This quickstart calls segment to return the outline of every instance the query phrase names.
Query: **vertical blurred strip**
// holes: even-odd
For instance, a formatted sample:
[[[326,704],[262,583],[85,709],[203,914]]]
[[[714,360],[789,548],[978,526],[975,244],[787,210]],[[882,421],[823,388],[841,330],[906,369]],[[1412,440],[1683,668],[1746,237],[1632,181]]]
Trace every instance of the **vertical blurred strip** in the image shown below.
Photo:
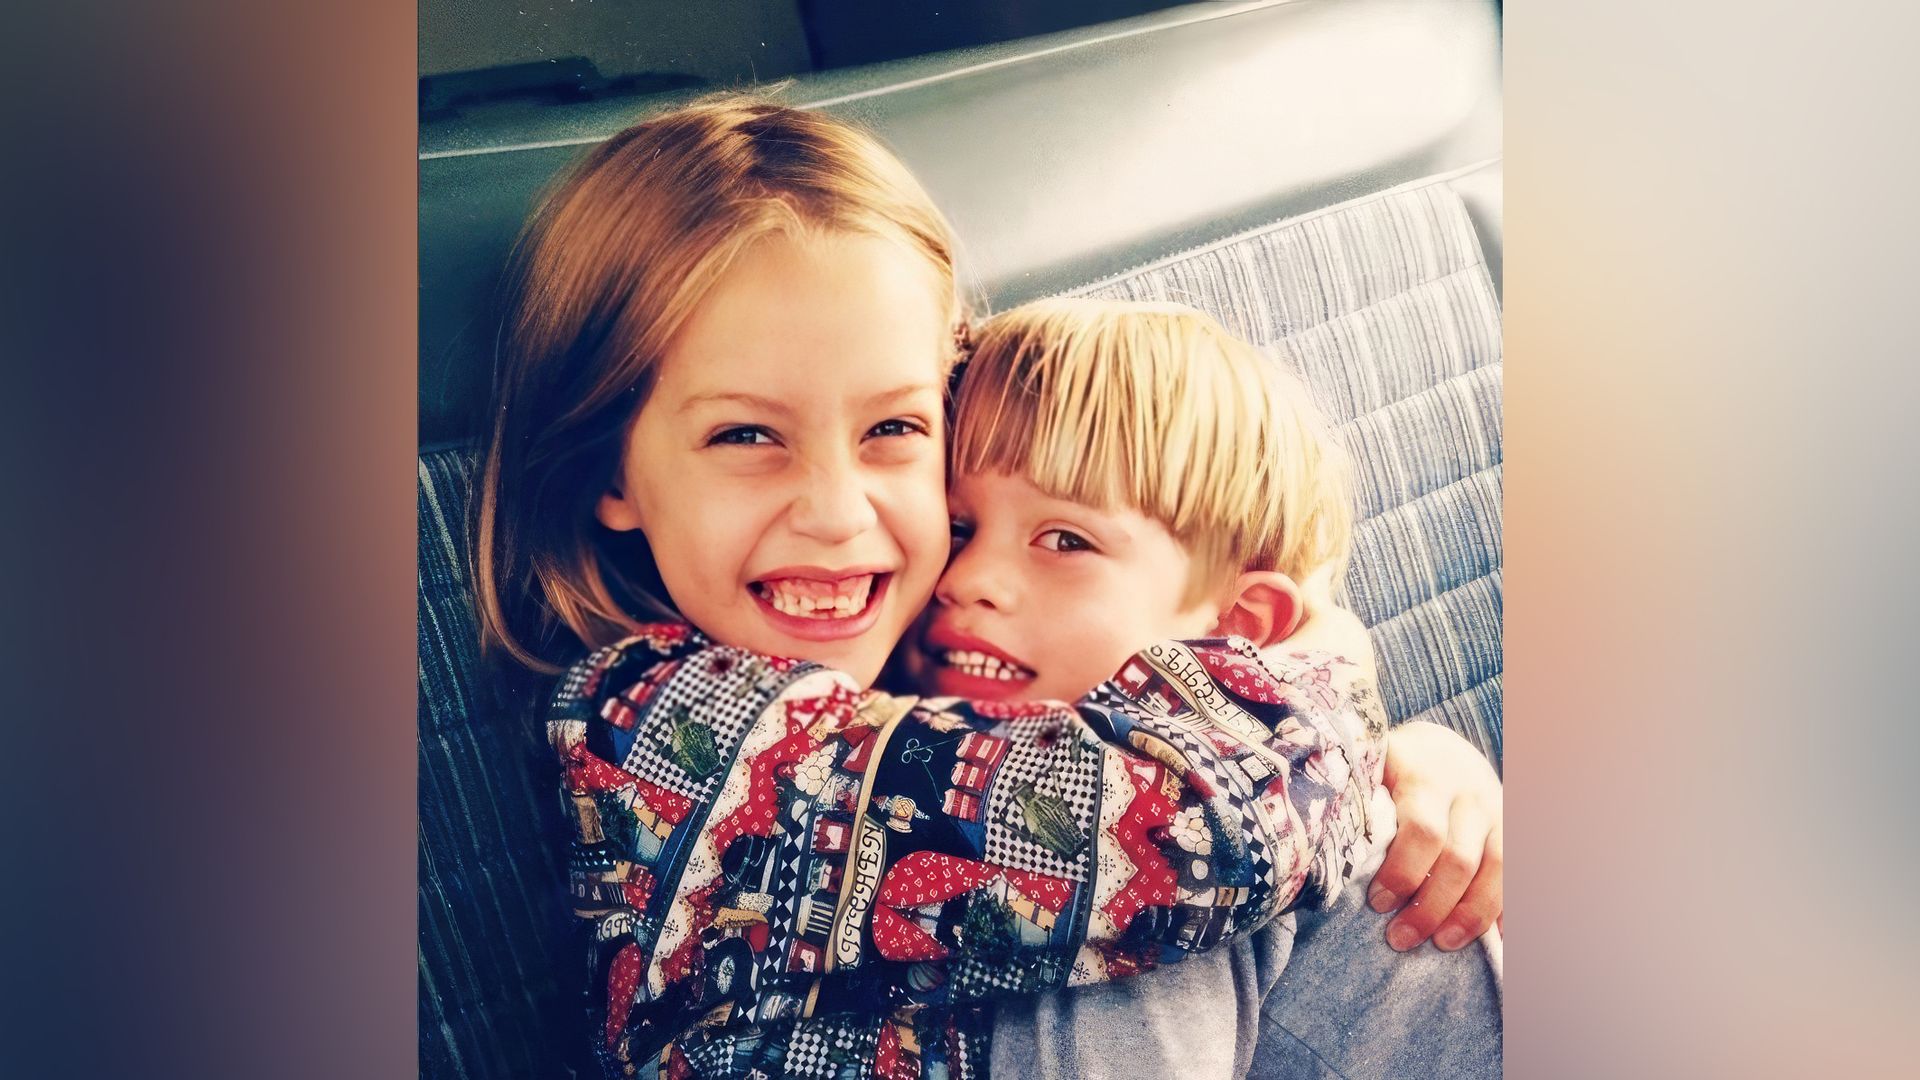
[[[24,782],[6,786],[12,843],[4,915],[10,933],[7,1068],[11,1076],[399,1076],[414,1070],[413,534],[415,109],[414,9],[397,4],[79,3],[9,10],[4,304],[12,337],[4,402],[10,596],[5,603],[11,762]]]
[[[1913,548],[1917,493],[1912,412],[1920,404],[1914,266],[1920,255],[1914,10],[1909,6],[1635,2],[1507,10],[1507,615],[1510,819],[1508,1062],[1514,1077],[1886,1075],[1909,1070],[1916,983],[1914,816],[1908,775],[1919,758],[1907,653],[1920,613]]]

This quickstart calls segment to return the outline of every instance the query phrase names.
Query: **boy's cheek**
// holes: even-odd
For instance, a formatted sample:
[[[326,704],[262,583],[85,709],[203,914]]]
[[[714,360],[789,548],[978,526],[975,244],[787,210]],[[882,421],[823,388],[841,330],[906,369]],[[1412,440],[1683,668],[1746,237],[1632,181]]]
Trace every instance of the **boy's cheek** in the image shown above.
[[[1057,607],[1052,632],[1032,640],[1048,641],[1050,667],[1040,667],[1047,698],[1074,701],[1117,673],[1133,655],[1167,635],[1153,635],[1129,618],[1129,605],[1141,602],[1137,599],[1116,599],[1100,607]],[[1060,632],[1072,628],[1072,633]]]

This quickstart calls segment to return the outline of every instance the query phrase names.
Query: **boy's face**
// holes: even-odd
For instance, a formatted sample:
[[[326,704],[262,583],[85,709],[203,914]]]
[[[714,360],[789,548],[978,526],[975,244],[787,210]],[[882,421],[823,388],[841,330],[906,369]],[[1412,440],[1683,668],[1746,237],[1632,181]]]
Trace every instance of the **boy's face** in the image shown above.
[[[944,362],[951,347],[950,317],[924,259],[896,243],[861,235],[804,240],[770,239],[743,253],[698,307],[665,356],[654,388],[630,430],[617,484],[599,501],[598,519],[610,529],[643,531],[672,602],[689,621],[718,642],[766,654],[819,661],[869,684],[927,599],[947,556],[944,447]]]
[[[1131,655],[1159,639],[1203,637],[1216,623],[1218,612],[1212,602],[1185,600],[1194,559],[1163,525],[1129,509],[1102,510],[1046,496],[1023,478],[994,474],[955,476],[948,493],[954,524],[954,554],[935,591],[935,604],[920,640],[935,693],[978,699],[1075,700],[1114,674]]]

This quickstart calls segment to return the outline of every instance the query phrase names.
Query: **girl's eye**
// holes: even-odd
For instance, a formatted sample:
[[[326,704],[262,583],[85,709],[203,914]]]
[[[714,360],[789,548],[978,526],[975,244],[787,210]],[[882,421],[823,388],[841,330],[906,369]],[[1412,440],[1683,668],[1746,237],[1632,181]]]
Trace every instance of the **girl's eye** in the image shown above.
[[[774,445],[774,439],[766,428],[756,425],[738,425],[720,430],[708,439],[707,446],[724,445]]]
[[[1095,550],[1094,545],[1085,538],[1069,530],[1056,528],[1048,530],[1040,535],[1034,543],[1045,549],[1057,552],[1090,551]]]
[[[928,433],[926,426],[916,421],[904,418],[893,418],[881,422],[868,431],[868,438],[889,438]]]

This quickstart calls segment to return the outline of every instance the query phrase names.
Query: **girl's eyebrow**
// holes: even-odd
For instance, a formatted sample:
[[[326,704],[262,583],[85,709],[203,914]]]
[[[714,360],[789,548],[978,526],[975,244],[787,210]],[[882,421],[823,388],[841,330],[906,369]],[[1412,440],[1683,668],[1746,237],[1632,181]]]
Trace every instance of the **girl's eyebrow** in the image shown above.
[[[942,388],[936,383],[913,383],[875,394],[866,399],[864,403],[867,407],[875,407],[920,394],[938,394]]]
[[[742,391],[720,391],[690,396],[682,402],[677,411],[684,413],[698,406],[711,403],[731,403],[745,405],[784,416],[792,413],[792,407],[786,402]],[[939,392],[939,385],[932,383],[915,383],[880,392],[870,396],[862,403],[866,407],[871,408],[921,394],[935,394]]]
[[[792,410],[787,404],[778,400],[744,392],[726,391],[695,395],[688,398],[681,403],[677,411],[683,413],[687,412],[700,405],[712,403],[726,403],[743,404],[765,411],[783,415],[790,415]]]

